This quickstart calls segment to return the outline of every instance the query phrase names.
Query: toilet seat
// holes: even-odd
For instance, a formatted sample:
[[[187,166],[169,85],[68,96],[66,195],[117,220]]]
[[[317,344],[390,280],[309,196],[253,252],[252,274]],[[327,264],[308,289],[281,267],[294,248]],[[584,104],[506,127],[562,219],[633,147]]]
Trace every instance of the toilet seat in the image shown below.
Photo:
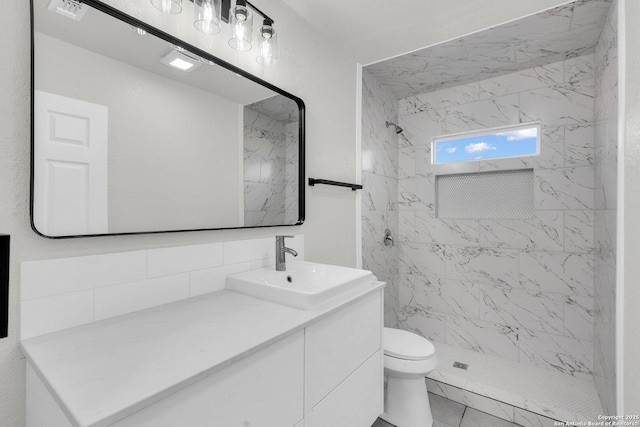
[[[419,361],[430,359],[435,355],[435,348],[431,342],[420,336],[407,331],[385,327],[383,333],[383,340],[384,354],[397,359]]]

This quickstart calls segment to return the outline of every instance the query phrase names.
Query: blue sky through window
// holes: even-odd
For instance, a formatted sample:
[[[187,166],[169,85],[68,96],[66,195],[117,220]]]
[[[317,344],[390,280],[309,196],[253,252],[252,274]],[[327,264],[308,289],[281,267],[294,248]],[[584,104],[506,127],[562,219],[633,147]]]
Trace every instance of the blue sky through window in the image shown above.
[[[508,157],[538,155],[538,137],[539,127],[536,123],[525,127],[520,126],[515,129],[502,129],[491,131],[481,134],[470,134],[454,137],[446,136],[434,138],[433,148],[434,152],[433,163],[438,164]]]

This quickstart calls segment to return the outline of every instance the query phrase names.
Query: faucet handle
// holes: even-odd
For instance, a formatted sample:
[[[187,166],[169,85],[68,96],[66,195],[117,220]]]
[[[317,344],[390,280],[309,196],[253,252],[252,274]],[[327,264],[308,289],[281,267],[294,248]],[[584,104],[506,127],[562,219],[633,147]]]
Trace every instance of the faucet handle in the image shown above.
[[[276,235],[276,238],[293,238],[296,236],[290,235]]]

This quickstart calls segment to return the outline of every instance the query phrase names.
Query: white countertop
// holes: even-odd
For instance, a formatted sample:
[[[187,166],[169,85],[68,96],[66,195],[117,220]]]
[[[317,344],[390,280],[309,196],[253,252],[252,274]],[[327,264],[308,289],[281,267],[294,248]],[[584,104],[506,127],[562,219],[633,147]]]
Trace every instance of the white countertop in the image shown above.
[[[321,310],[303,311],[246,296],[226,290],[26,340],[21,343],[21,347],[29,362],[73,424],[80,427],[98,427],[107,426],[259,350],[280,339],[301,329],[351,302],[358,300],[384,285],[374,281],[371,286],[341,305]]]

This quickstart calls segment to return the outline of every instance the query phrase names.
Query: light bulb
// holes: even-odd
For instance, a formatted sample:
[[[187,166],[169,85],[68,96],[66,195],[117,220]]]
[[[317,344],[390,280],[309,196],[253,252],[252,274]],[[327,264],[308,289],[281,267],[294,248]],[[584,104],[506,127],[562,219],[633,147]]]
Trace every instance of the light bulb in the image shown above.
[[[181,4],[182,0],[150,0],[151,4],[157,9],[165,13],[172,14],[179,14],[182,10]]]
[[[253,22],[253,15],[249,9],[245,5],[243,0],[238,0],[235,7],[232,11],[230,18],[230,28],[231,34],[229,44],[233,49],[240,51],[246,51],[251,49]],[[243,13],[236,13],[240,8]]]
[[[207,34],[216,34],[220,32],[220,17],[221,11],[220,0],[194,0],[194,26],[197,30]]]
[[[260,37],[258,43],[258,55],[256,58],[257,62],[263,65],[271,65],[275,64],[277,54],[277,35],[275,30],[272,25],[273,23],[271,20],[265,19],[262,26],[259,30]]]

